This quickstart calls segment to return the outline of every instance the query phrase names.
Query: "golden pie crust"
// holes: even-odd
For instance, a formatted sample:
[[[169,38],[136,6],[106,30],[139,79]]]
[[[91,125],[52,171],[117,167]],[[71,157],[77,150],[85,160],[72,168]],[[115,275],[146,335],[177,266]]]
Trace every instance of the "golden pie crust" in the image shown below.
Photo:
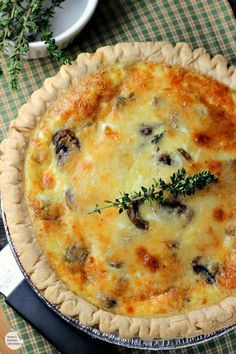
[[[174,65],[191,68],[208,75],[232,89],[236,89],[236,70],[233,66],[228,68],[226,59],[220,55],[211,59],[204,49],[200,48],[193,51],[186,43],[178,43],[174,48],[169,42],[158,42],[156,43],[121,43],[114,46],[109,46],[98,49],[95,54],[80,54],[75,62],[69,66],[62,66],[58,74],[51,78],[46,79],[42,88],[34,92],[29,101],[21,107],[17,119],[11,123],[9,133],[1,145],[2,156],[1,161],[1,190],[4,208],[11,236],[21,263],[35,285],[50,303],[57,305],[62,315],[73,316],[79,319],[82,324],[89,326],[99,326],[100,330],[106,332],[117,332],[122,338],[138,337],[146,340],[187,337],[210,333],[218,329],[232,325],[236,320],[236,297],[227,297],[218,304],[210,306],[184,314],[166,317],[150,318],[141,318],[119,315],[96,307],[69,290],[63,281],[59,279],[49,264],[48,260],[37,240],[28,212],[24,196],[23,183],[23,168],[25,153],[31,133],[43,115],[58,97],[81,79],[105,66],[117,63],[124,63],[141,61]]]

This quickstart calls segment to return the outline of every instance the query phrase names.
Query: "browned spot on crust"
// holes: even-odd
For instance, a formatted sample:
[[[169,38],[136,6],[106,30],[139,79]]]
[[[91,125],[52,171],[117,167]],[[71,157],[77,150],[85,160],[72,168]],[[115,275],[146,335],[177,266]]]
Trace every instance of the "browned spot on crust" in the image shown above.
[[[108,126],[106,126],[105,131],[105,136],[113,140],[117,140],[119,137],[119,133]]]
[[[43,187],[46,189],[46,188],[50,188],[49,189],[54,187],[55,183],[53,175],[49,172],[48,172],[44,174],[42,180]]]
[[[144,70],[140,67],[135,66],[131,65],[130,68],[126,71],[128,71],[128,76],[126,81],[127,87],[131,87],[131,91],[141,91],[148,86],[148,84],[153,77],[153,68],[156,66],[152,64],[154,63],[148,63],[146,69],[147,70]]]
[[[209,116],[208,120],[201,131],[195,133],[193,138],[196,144],[198,145],[216,150],[235,151],[236,141],[235,137],[236,135],[236,120],[235,105],[229,88],[213,79],[198,75],[193,71],[189,71],[183,68],[176,70],[173,67],[169,66],[168,70],[168,74],[170,82],[170,87],[175,89],[177,97],[179,101],[186,96],[186,92],[194,92],[195,97],[206,107]],[[183,101],[186,106],[187,102],[191,107],[191,103],[184,100]]]
[[[155,272],[159,267],[159,262],[156,256],[150,255],[147,250],[146,248],[141,246],[142,247],[137,248],[136,250],[136,254],[141,261],[143,265],[147,268],[152,272]]]
[[[176,288],[170,288],[170,289],[165,292],[166,293],[161,294],[158,298],[159,312],[165,314],[163,313],[168,313],[169,309],[170,308],[174,306],[175,308],[180,309],[182,308],[183,304],[184,298],[186,298],[187,290],[180,289]]]
[[[44,224],[44,229],[45,233],[49,233],[51,228],[51,223],[49,221],[45,220],[43,226]]]
[[[224,220],[225,220],[226,216],[224,211],[220,208],[217,208],[213,210],[213,216],[216,221],[221,222]]]
[[[209,144],[211,139],[207,134],[203,133],[195,133],[194,136],[194,140],[197,145],[206,146],[204,147],[209,147]]]
[[[121,278],[117,279],[114,283],[114,287],[113,291],[115,295],[119,296],[123,295],[126,291],[127,289],[129,284],[127,279]]]
[[[221,161],[217,161],[216,159],[216,161],[212,160],[213,161],[209,161],[207,164],[208,169],[213,173],[219,172],[220,171],[222,167],[222,163]]]
[[[103,100],[109,103],[113,97],[113,96],[117,94],[118,86],[113,86],[113,85],[103,72],[91,75],[91,78],[84,83],[80,92],[74,92],[76,98],[73,103],[69,108],[65,110],[61,117],[62,120],[66,120],[72,116],[74,116],[79,120],[88,119],[98,119],[98,114],[101,101]]]
[[[134,309],[132,305],[130,305],[126,307],[127,314],[128,313],[130,314],[134,312]]]
[[[221,243],[216,231],[214,231],[212,227],[208,227],[207,231],[206,232],[206,236],[208,239],[210,243],[210,247],[213,249],[218,249],[221,247]],[[207,253],[208,252],[209,244],[207,243],[198,243],[196,246],[199,252],[203,253]]]
[[[218,277],[218,283],[223,287],[227,289],[235,289],[236,287],[236,250],[233,250],[232,254],[226,262],[223,268],[223,271],[220,277]]]
[[[36,200],[34,200],[30,205],[30,207],[33,211],[34,212],[34,216],[39,219],[49,221],[56,221],[60,218],[61,214],[60,206],[56,204],[52,205],[44,205],[38,201]]]

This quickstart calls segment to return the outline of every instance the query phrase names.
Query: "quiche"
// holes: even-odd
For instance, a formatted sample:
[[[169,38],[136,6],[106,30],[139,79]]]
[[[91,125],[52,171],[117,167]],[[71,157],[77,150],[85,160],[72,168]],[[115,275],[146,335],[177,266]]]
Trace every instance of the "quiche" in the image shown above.
[[[1,145],[1,193],[12,240],[21,263],[35,285],[50,303],[57,305],[62,314],[78,318],[81,324],[98,327],[105,332],[114,332],[125,338],[136,337],[147,339],[188,337],[208,333],[236,323],[236,188],[236,71],[234,67],[228,68],[226,60],[220,55],[211,59],[204,49],[191,50],[187,44],[179,43],[174,47],[168,42],[152,43],[123,43],[98,49],[95,54],[80,54],[72,65],[63,66],[55,77],[46,79],[42,88],[33,93],[29,101],[20,109],[17,119],[12,122],[7,136]],[[211,180],[204,184],[201,180],[210,176]],[[177,190],[173,190],[174,179]]]

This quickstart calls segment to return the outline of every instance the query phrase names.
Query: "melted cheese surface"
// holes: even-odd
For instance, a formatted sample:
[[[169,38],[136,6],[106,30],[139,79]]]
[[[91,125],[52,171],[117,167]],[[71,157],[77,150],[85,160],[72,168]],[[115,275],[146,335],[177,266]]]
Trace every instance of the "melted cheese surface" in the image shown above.
[[[118,64],[92,74],[76,85],[58,99],[43,116],[30,139],[25,161],[25,193],[32,222],[38,238],[53,269],[72,291],[100,308],[124,315],[147,317],[154,317],[185,313],[218,302],[225,297],[236,293],[236,201],[236,93],[211,78],[190,70],[159,64],[139,62],[131,64]],[[106,209],[100,214],[89,214],[96,204],[103,205],[103,201],[118,198],[121,192],[139,191],[142,186],[150,186],[154,179],[162,178],[167,182],[174,171],[184,167],[189,175],[208,169],[218,177],[219,183],[210,185],[190,197],[178,197],[179,202],[185,207],[185,212],[172,207],[163,207],[154,202],[141,205],[138,213],[150,224],[146,231],[136,227],[124,211],[121,215],[115,208]],[[74,145],[61,147],[62,158],[59,162],[53,137],[58,132],[66,129],[73,132],[79,142],[79,147]],[[163,136],[157,144],[152,142],[154,136],[163,132]]]

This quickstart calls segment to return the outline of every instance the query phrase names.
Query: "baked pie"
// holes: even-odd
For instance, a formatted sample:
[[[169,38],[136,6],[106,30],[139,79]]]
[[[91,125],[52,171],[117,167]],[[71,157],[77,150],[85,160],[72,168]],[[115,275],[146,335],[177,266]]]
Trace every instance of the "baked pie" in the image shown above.
[[[35,285],[50,303],[56,304],[64,315],[77,317],[83,325],[98,326],[103,332],[116,332],[123,338],[138,337],[144,339],[188,337],[211,332],[236,322],[236,187],[236,71],[234,67],[227,68],[227,62],[221,55],[211,59],[204,49],[191,50],[187,44],[181,42],[174,47],[168,42],[155,43],[123,43],[98,49],[95,54],[80,54],[72,65],[63,66],[55,77],[46,79],[42,88],[34,92],[29,101],[19,111],[18,118],[11,123],[9,132],[1,147],[1,192],[10,233],[21,263]]]

